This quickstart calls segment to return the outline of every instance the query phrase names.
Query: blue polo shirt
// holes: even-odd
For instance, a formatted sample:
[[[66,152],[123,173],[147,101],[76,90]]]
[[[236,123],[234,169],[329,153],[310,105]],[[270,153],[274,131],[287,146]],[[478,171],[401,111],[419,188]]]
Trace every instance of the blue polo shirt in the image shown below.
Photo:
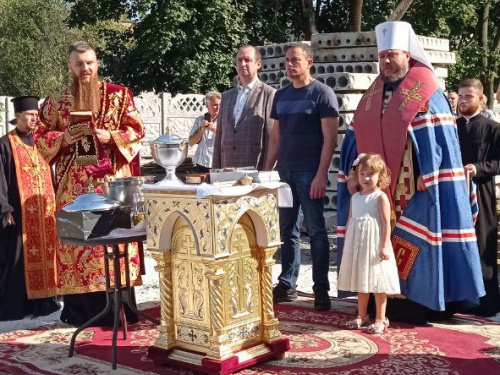
[[[321,124],[321,119],[331,117],[339,117],[338,101],[334,92],[330,87],[314,79],[309,85],[296,89],[290,84],[277,91],[274,98],[271,117],[280,122],[280,139],[278,157],[278,162],[276,167],[277,171],[311,171],[316,172],[319,166],[323,142],[323,136]]]

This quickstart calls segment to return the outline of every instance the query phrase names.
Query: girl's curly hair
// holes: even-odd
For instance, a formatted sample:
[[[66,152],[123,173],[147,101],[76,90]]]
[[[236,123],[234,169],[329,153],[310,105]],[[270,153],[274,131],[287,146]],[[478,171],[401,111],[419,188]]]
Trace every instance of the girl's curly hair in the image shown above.
[[[367,154],[360,159],[359,163],[356,167],[356,171],[366,170],[367,169],[379,174],[378,188],[383,189],[387,188],[391,182],[391,175],[386,163],[383,159],[379,154]]]

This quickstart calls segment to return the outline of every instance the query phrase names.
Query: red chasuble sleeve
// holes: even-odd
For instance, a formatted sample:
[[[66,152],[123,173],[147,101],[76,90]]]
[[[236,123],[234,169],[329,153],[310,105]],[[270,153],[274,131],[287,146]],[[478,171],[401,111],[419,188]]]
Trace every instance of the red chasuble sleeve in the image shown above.
[[[144,136],[144,127],[138,111],[137,110],[134,103],[133,96],[130,90],[126,89],[123,104],[123,109],[121,121],[118,129],[109,131],[114,141],[114,146],[117,157],[120,162],[126,164],[130,163],[139,152],[141,145],[140,141]]]
[[[39,120],[34,135],[37,145],[38,150],[47,161],[52,164],[58,156],[61,149],[65,127],[58,111],[54,107],[53,98],[47,97],[44,101],[39,110]]]

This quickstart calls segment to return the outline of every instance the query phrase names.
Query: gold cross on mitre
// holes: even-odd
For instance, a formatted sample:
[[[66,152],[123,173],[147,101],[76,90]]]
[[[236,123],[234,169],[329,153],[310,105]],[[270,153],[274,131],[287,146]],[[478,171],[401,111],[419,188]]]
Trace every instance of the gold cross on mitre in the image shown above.
[[[367,94],[367,99],[365,109],[365,111],[369,111],[371,107],[371,105],[372,97],[376,94],[382,90],[380,89],[375,90],[376,84],[375,82],[370,88]]]
[[[422,101],[422,96],[417,93],[423,84],[423,82],[417,82],[414,87],[410,90],[404,88],[400,90],[400,93],[405,96],[405,98],[401,104],[398,109],[398,111],[402,112],[410,101],[412,99],[419,101]]]

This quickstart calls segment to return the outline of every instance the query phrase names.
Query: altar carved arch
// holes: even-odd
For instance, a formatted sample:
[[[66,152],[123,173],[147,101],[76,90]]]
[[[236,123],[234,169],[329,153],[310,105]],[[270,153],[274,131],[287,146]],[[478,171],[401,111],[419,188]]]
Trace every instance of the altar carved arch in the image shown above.
[[[185,224],[193,234],[193,245],[194,249],[199,249],[198,238],[196,234],[196,230],[190,220],[188,216],[183,213],[179,211],[173,211],[166,216],[162,221],[159,227],[158,242],[158,251],[172,251],[172,244],[175,238],[175,234],[180,235],[176,233],[182,224],[180,223],[185,223]]]
[[[198,199],[195,191],[165,191],[152,189],[144,191],[146,199],[148,250],[152,251],[157,262],[160,281],[161,324],[158,328],[159,336],[151,353],[165,361],[172,348],[185,351],[186,355],[201,361],[200,366],[238,360],[236,354],[246,350],[250,359],[258,353],[259,358],[281,356],[288,344],[277,328],[278,322],[274,315],[272,296],[272,266],[275,262],[273,256],[280,244],[276,189],[263,190],[242,196],[214,196]],[[250,350],[254,347],[259,347],[256,352]]]
[[[269,246],[269,241],[272,237],[269,232],[269,228],[265,226],[264,219],[260,213],[253,208],[248,208],[248,210],[240,211],[234,219],[233,223],[228,233],[233,233],[235,228],[238,224],[243,225],[247,227],[251,227],[251,233],[255,241],[254,246],[264,247],[264,248]],[[228,242],[230,239],[228,236]]]

